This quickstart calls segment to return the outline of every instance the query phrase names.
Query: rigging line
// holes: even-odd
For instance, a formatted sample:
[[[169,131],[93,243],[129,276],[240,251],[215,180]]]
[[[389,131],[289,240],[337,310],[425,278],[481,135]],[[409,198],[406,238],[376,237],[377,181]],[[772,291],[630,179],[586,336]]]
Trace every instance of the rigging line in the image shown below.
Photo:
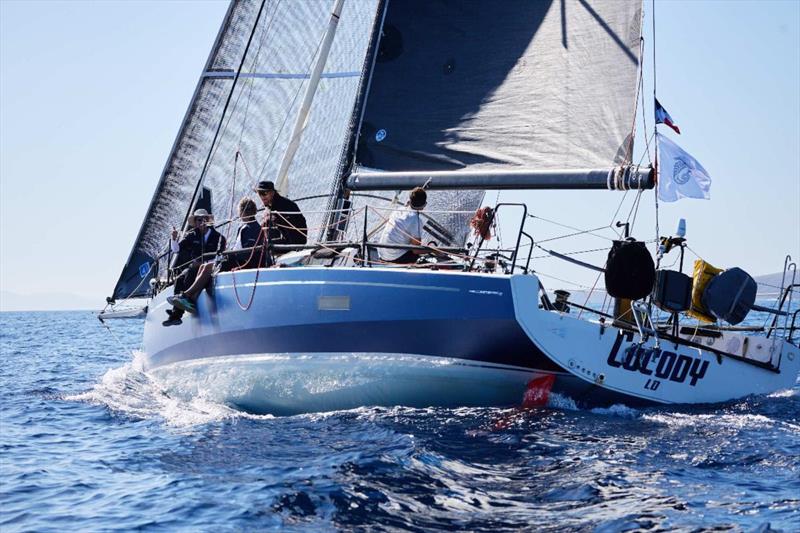
[[[629,189],[624,192],[624,194],[619,203],[615,212],[612,216],[610,221],[607,227],[611,228],[616,235],[618,240],[621,237],[620,232],[614,228],[614,223],[622,207],[629,192]]]
[[[280,6],[282,0],[278,0],[275,5],[275,8],[272,15],[268,20],[267,26],[263,26],[262,33],[257,50],[252,63],[251,70],[255,71],[257,65],[261,50],[265,42],[273,23],[277,17],[277,12]],[[249,117],[249,109],[252,97],[253,88],[255,84],[255,78],[248,78],[247,81],[249,86],[247,102],[243,114],[243,119],[239,139],[237,143],[237,149],[240,147],[244,134],[246,124]],[[234,106],[234,110],[238,103],[238,97],[237,102]]]
[[[291,114],[298,96],[305,85],[306,80],[304,78],[298,86],[293,97],[282,122],[273,140],[272,144],[261,168],[257,174],[257,179],[260,179],[265,172],[281,134]],[[318,42],[314,52],[305,68],[306,72],[308,70],[316,57],[324,40],[326,31],[325,33],[324,31]]]
[[[254,301],[256,289],[261,270],[261,266],[263,261],[267,246],[267,228],[262,226],[262,227],[257,238],[256,245],[263,235],[264,238],[261,244],[258,265],[259,267],[256,271],[252,288],[247,304],[243,305],[240,298],[237,287],[235,274],[241,267],[234,267],[231,272],[231,279],[233,284],[234,292],[237,304],[242,311],[248,311]],[[250,256],[244,264],[245,265],[249,264],[254,255],[255,247],[251,251]]]
[[[582,307],[587,307],[590,299],[596,287],[599,280],[603,274],[602,272],[598,274],[592,287],[588,292],[585,300]],[[577,318],[580,319],[582,314],[585,309],[581,308],[578,314]]]
[[[262,25],[262,31],[253,61],[251,65],[251,71],[256,64],[266,37],[272,24],[277,17],[277,10],[281,0],[279,0],[266,26]],[[237,153],[238,153],[248,116],[248,112],[252,96],[252,92],[254,85],[254,79],[250,78],[245,78],[246,82],[249,86],[248,96],[243,116],[242,126],[237,146]],[[231,110],[231,112],[226,119],[220,135],[224,138],[231,122],[239,105],[241,98],[245,91],[241,90],[238,94]],[[210,159],[214,159],[222,143],[220,143],[215,146],[212,144],[213,151]],[[233,203],[235,188],[235,183],[231,189],[231,203]],[[228,216],[232,216],[233,205],[231,209]],[[234,183],[236,169],[234,166]],[[225,117],[225,111],[223,111],[223,120]],[[227,238],[230,230],[226,234],[226,240]],[[258,18],[255,25],[258,26]],[[245,50],[245,58],[247,53]]]
[[[636,219],[636,215],[638,214],[638,210],[643,190],[639,190],[637,193],[626,220],[626,223],[630,224],[629,232],[632,232]]]
[[[679,261],[680,257],[681,256],[677,255],[673,262],[665,267],[664,268],[666,269],[670,269],[675,266],[675,264]],[[658,270],[658,266],[657,264],[657,268]]]
[[[643,190],[639,190],[637,194],[636,208],[635,209],[631,223],[631,230],[634,227],[638,217],[638,212],[641,205],[641,200],[643,196]]]
[[[655,211],[655,238],[659,239],[660,232],[659,209],[659,203],[658,194],[657,191],[654,195]],[[658,268],[661,259],[657,253],[657,257],[656,266]]]
[[[253,38],[258,27],[258,23],[264,8],[266,0],[262,0],[260,7],[246,45],[238,68],[224,106],[222,112],[222,117],[224,118],[234,93],[237,84]],[[201,189],[203,181],[207,172],[212,155],[218,138],[224,122],[221,118],[214,135],[209,152],[205,160],[200,176],[198,180],[188,208],[181,227],[185,228],[193,205],[198,193]]]
[[[541,271],[535,270],[535,275],[542,276],[566,283],[582,289],[591,289],[591,287],[570,281],[547,274],[541,272]],[[602,291],[599,288],[598,291]],[[605,290],[601,292],[606,292]]]
[[[598,231],[594,229],[590,230],[583,230],[580,228],[561,223],[538,216],[531,214],[527,214],[528,217],[540,220],[562,227],[573,230],[578,232],[587,233],[596,237],[606,240],[613,240],[608,237],[590,232]],[[609,225],[598,228],[598,230],[606,229],[612,226],[610,223]],[[537,241],[540,242],[547,242],[545,241]],[[613,225],[613,219],[612,222]]]
[[[656,74],[656,27],[655,0],[652,0],[652,33],[653,45],[652,52],[653,60],[653,92],[654,100],[655,102],[656,94],[657,81]],[[656,127],[654,124],[654,128]]]
[[[603,312],[607,312],[607,301],[609,300],[607,291],[604,295],[603,303],[601,305],[601,309],[599,309]]]
[[[645,141],[647,149],[647,151],[643,153],[639,160],[637,164],[637,166],[641,166],[643,162],[645,157],[649,157],[649,147],[652,142],[653,142],[654,136],[652,133],[649,137],[645,136]],[[652,164],[654,160],[650,159],[647,161]]]
[[[231,222],[234,217],[234,195],[236,183],[237,175],[238,160],[241,152],[237,150],[234,157],[234,166],[232,176],[232,180],[230,192],[230,205],[228,218]],[[225,239],[226,237],[226,242],[230,243],[230,232],[233,224],[229,223],[227,225]]]
[[[588,234],[600,237],[606,240],[613,240],[606,237],[602,237],[592,232],[593,232],[609,228],[607,226],[602,226],[604,227],[595,228],[588,230],[578,231],[578,232],[550,238],[544,239],[539,239],[536,243],[543,243],[562,239],[585,234]]]
[[[653,64],[653,104],[655,105],[657,93],[657,75],[656,52],[656,23],[655,0],[652,0],[652,36],[653,44],[652,48]],[[654,150],[654,156],[653,160],[656,174],[656,181],[658,181],[658,148],[657,123],[654,118],[653,131],[653,137],[655,141]],[[656,239],[659,239],[660,229],[660,220],[658,192],[657,188],[654,194],[655,214],[655,223]],[[657,257],[657,267],[661,259]]]
[[[498,252],[502,242],[502,236],[500,232],[500,226],[496,224],[496,229],[495,233],[497,238],[496,240],[497,244]],[[498,189],[495,200],[495,206],[499,205],[499,201],[501,190]],[[496,208],[495,210],[495,223],[497,223],[498,217],[496,213]]]
[[[650,154],[650,140],[654,137],[648,135],[648,132],[646,116],[646,109],[644,91],[640,89],[641,101],[641,110],[643,125],[645,144],[645,152],[640,160],[640,165],[646,154],[649,163],[650,162],[652,165],[653,159]],[[643,85],[643,77],[640,77],[640,84]],[[641,41],[644,43],[644,40]]]
[[[494,251],[499,254],[501,249],[502,241],[502,237],[500,232],[499,217],[495,209],[491,226],[494,228],[494,236],[496,237],[495,242],[496,246]]]
[[[598,248],[592,249],[577,251],[569,252],[558,252],[562,255],[566,255],[567,256],[572,255],[576,255],[595,252],[604,251],[608,251],[608,248]],[[540,255],[531,257],[531,259],[538,259],[551,258],[555,257],[549,254]],[[522,249],[522,246],[519,248]]]
[[[537,245],[537,248],[541,249],[549,254],[554,257],[573,264],[586,268],[597,271],[602,273],[605,272],[605,266],[601,268],[587,262],[572,258],[567,255],[556,252],[552,250],[549,250]]]
[[[634,156],[634,143],[636,132],[639,96],[643,91],[643,75],[644,63],[643,59],[644,53],[644,38],[640,35],[639,59],[638,64],[638,81],[636,89],[636,94],[634,98],[634,108],[632,116],[632,121],[630,137],[630,141],[627,160],[631,162]],[[642,12],[640,24],[644,21],[644,12]],[[644,113],[644,101],[642,97],[642,110]],[[646,123],[643,127],[646,133]]]
[[[703,260],[702,256],[700,255],[696,252],[690,247],[686,244],[684,242],[686,249],[687,249],[696,257],[699,259]]]
[[[120,346],[124,352],[128,352],[135,357],[135,351],[125,346],[119,338],[108,325],[105,320],[104,321],[99,315],[98,318],[102,325],[111,335]]]
[[[252,177],[243,155],[240,150],[237,150],[234,159],[234,163],[233,176],[230,191],[230,202],[229,217],[226,234],[226,240],[229,241],[229,237],[232,225],[230,222],[241,219],[240,215],[234,216],[234,212],[235,198],[234,194],[236,186],[238,165],[238,162],[241,156],[242,165],[247,175],[252,182]]]
[[[238,93],[230,114],[225,118],[225,110],[220,120],[225,119],[225,124],[221,132],[221,136],[224,137],[232,120],[234,115],[234,111],[238,108],[239,102],[245,91],[243,90]],[[247,118],[247,112],[248,111],[254,83],[254,78],[245,77],[245,81],[249,84],[248,99],[244,114],[244,120],[242,126],[242,134],[237,145],[240,144]],[[269,28],[276,17],[277,11],[277,5],[274,13],[269,22],[266,30],[262,30],[262,34],[259,40],[259,44],[252,65],[256,64],[262,46],[266,35]],[[215,147],[212,143],[212,150],[211,159],[213,160],[221,145],[217,143]],[[256,20],[256,27],[258,24],[258,20]]]

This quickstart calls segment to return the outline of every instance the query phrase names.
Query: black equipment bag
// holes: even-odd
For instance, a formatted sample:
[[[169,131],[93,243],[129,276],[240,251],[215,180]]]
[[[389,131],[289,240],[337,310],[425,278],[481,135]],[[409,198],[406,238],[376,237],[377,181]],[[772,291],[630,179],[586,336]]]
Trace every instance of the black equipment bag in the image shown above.
[[[747,315],[755,301],[757,290],[757,284],[751,276],[741,269],[735,267],[724,271],[710,280],[703,293],[702,302],[712,315],[733,325],[739,324]]]
[[[605,281],[606,289],[609,295],[616,298],[624,298],[634,300],[642,299],[651,293],[655,280],[655,266],[652,258],[646,247],[644,242],[632,240],[615,241],[608,255],[605,271]]]
[[[691,306],[692,282],[692,277],[677,271],[667,270],[659,270],[656,272],[655,285],[653,291],[653,303],[661,309],[672,313],[676,313],[689,310]]]

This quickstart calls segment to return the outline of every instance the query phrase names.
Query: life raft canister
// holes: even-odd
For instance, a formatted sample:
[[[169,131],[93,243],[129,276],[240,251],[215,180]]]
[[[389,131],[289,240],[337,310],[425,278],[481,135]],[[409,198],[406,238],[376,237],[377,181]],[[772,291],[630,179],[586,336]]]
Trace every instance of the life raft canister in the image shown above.
[[[687,275],[677,271],[663,269],[656,272],[656,279],[652,297],[655,305],[661,309],[673,313],[678,313],[686,311],[691,308],[692,285],[692,279]]]
[[[642,299],[651,293],[655,280],[655,265],[651,255],[642,241],[631,240],[614,241],[608,257],[605,269],[605,284],[608,294],[613,297],[634,300]]]
[[[712,323],[716,321],[714,317],[703,302],[703,294],[708,283],[717,275],[723,271],[698,258],[694,263],[692,292],[691,303],[691,309],[688,310],[687,314],[692,317],[704,322]]]
[[[711,279],[703,293],[702,299],[705,306],[712,315],[733,325],[739,324],[746,317],[755,301],[757,290],[757,283],[750,275],[738,267],[734,267],[726,270]]]

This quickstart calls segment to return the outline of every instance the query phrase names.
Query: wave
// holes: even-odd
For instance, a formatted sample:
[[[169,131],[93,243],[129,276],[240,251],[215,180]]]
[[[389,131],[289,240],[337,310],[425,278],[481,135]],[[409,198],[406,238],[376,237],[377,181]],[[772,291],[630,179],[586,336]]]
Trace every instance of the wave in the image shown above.
[[[133,360],[120,367],[108,370],[90,390],[77,394],[65,396],[64,400],[84,402],[104,406],[114,412],[140,419],[161,418],[168,426],[179,427],[187,427],[238,418],[259,419],[269,419],[274,417],[267,415],[256,415],[244,412],[226,404],[213,396],[213,390],[197,390],[196,394],[189,396],[180,396],[168,393],[166,388],[162,382],[144,371],[144,353],[135,352]]]

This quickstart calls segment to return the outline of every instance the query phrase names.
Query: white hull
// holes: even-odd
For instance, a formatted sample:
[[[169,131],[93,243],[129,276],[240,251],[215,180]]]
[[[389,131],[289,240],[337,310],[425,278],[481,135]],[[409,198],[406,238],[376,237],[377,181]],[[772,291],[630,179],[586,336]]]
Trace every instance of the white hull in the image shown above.
[[[615,328],[561,313],[543,311],[529,301],[514,297],[518,321],[531,339],[547,356],[590,386],[626,396],[629,403],[692,404],[720,403],[752,395],[765,394],[794,386],[800,370],[800,348],[777,338],[756,337],[750,352],[751,360],[721,355],[706,349],[662,341],[657,349],[654,337],[641,344],[638,334],[621,332]],[[537,283],[534,278],[520,276],[511,279],[514,294],[527,294]],[[776,369],[764,368],[771,363]]]
[[[147,306],[139,308],[119,309],[112,309],[99,313],[98,317],[103,320],[110,319],[144,318],[147,313]]]

